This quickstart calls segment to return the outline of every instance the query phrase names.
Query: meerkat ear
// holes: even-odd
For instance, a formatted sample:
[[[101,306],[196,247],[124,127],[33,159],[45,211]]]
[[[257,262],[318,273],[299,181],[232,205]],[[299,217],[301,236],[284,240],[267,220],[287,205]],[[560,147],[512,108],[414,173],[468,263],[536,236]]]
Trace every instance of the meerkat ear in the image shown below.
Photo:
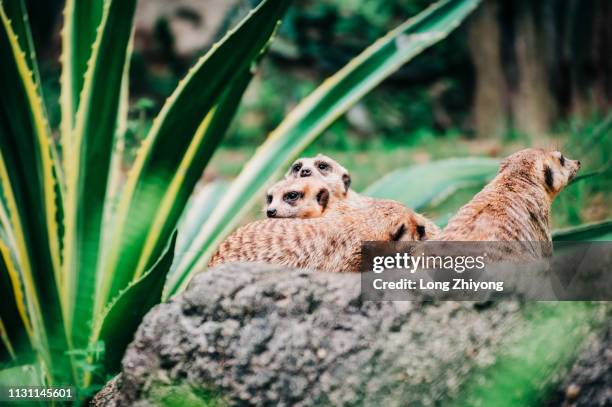
[[[546,187],[549,191],[553,191],[554,189],[554,184],[553,173],[551,167],[545,164],[544,169],[544,178]]]
[[[346,173],[342,175],[342,180],[344,184],[345,189],[345,193],[347,193],[350,187],[352,181],[350,175]]]
[[[327,206],[329,201],[329,193],[328,189],[324,188],[322,188],[317,194],[316,198],[319,205],[321,205],[324,210]]]

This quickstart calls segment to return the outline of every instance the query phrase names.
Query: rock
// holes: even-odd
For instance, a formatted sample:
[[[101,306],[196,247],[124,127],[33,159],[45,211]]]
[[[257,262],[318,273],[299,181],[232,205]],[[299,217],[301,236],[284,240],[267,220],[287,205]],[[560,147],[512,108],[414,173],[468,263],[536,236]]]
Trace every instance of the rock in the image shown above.
[[[612,324],[610,324],[604,334],[593,337],[585,350],[574,364],[548,406],[603,407],[612,405]]]
[[[121,382],[121,375],[117,375],[106,384],[100,392],[98,392],[92,400],[91,405],[96,406],[116,406],[116,400],[118,393],[118,387]]]
[[[259,264],[227,264],[196,276],[185,292],[156,307],[146,316],[124,357],[121,377],[111,382],[113,397],[95,398],[100,406],[144,406],[166,404],[171,400],[179,405],[196,405],[212,399],[221,404],[300,406],[321,405],[436,405],[458,396],[460,388],[471,371],[488,367],[495,363],[499,349],[512,343],[520,333],[522,321],[519,302],[510,300],[477,307],[472,302],[364,302],[360,295],[360,274],[312,272]]]

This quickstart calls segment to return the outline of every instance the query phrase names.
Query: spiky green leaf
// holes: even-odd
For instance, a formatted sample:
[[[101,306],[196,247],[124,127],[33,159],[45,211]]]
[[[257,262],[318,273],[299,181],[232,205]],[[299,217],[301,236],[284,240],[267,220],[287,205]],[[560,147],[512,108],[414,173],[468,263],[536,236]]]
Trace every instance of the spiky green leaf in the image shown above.
[[[559,242],[564,241],[608,241],[612,240],[612,219],[598,223],[588,224],[570,228],[557,230],[553,232],[553,241]]]
[[[60,290],[62,279],[59,266],[60,260],[58,230],[56,220],[56,201],[53,162],[51,155],[51,140],[41,98],[30,70],[26,58],[2,5],[0,4],[0,87],[0,173],[0,179],[13,234],[16,241],[16,256],[31,312],[32,324],[37,343],[43,353],[50,339],[54,348],[65,346],[61,309]],[[46,310],[44,318],[40,312],[41,306]],[[51,363],[47,356],[46,364]]]
[[[82,328],[82,324],[91,321],[96,280],[96,270],[100,253],[104,207],[115,132],[117,124],[126,61],[128,57],[128,46],[132,30],[132,22],[136,4],[136,0],[111,0],[105,3],[100,30],[94,45],[84,82],[73,134],[72,149],[66,159],[72,162],[67,174],[64,251],[64,274],[67,278],[66,287],[67,291],[69,323],[74,325],[71,331],[76,347],[82,346],[90,336]]]
[[[34,43],[29,22],[29,16],[25,0],[13,0],[11,1],[3,1],[2,3],[8,18],[11,22],[11,25],[19,43],[19,47],[24,51],[28,66],[34,75],[34,80],[37,86],[40,86],[40,78]]]
[[[179,223],[178,229],[180,233],[177,240],[176,254],[174,260],[174,264],[178,264],[182,258],[186,255],[190,244],[198,233],[207,219],[217,206],[223,197],[224,193],[228,190],[230,183],[226,181],[215,181],[205,185],[201,188],[196,188],[193,195],[188,202]],[[175,279],[181,277],[172,271],[168,277],[168,287],[175,283]],[[167,292],[164,292],[164,298],[167,298]]]
[[[66,0],[63,17],[64,17],[63,26],[61,34],[62,44],[62,53],[60,59],[62,66],[62,74],[60,79],[61,89],[60,103],[61,111],[61,138],[63,154],[69,156],[71,147],[72,133],[75,123],[81,92],[83,88],[85,75],[92,52],[93,47],[102,19],[105,0]]]
[[[32,351],[30,340],[31,332],[30,320],[27,311],[27,306],[22,283],[20,279],[13,260],[7,246],[0,242],[0,296],[2,299],[2,307],[0,307],[0,334],[2,341],[5,345],[6,355],[0,350],[0,364],[6,362],[5,356],[15,360],[19,357],[23,357]]]
[[[33,76],[33,80],[40,98],[44,101],[43,90],[38,61],[34,42],[31,30],[26,0],[12,0],[2,2],[11,25],[19,43],[19,48],[25,53],[26,63]],[[63,192],[63,171],[57,147],[53,141],[50,142],[51,155],[54,165],[54,175],[59,193]],[[41,107],[41,114],[45,117],[45,121],[48,127],[48,115],[46,110],[46,106],[42,102]],[[49,126],[46,132],[51,133]]]
[[[179,255],[188,248],[189,244],[197,234],[199,230],[216,207],[229,187],[230,182],[221,180],[217,180],[206,184],[200,188],[196,188],[192,196],[187,203],[183,214],[180,219],[178,229],[180,232],[177,242],[177,255]]]
[[[125,350],[132,340],[138,326],[147,312],[155,305],[160,302],[165,281],[173,260],[177,235],[176,231],[172,236],[160,259],[139,279],[130,284],[111,304],[101,319],[102,323],[99,332],[95,332],[91,342],[95,343],[98,339],[103,341],[105,345],[104,365],[106,373],[117,373],[120,369],[120,363]]]
[[[458,189],[469,186],[482,185],[494,177],[498,169],[499,161],[495,159],[481,158],[459,158],[435,161],[396,170],[386,175],[365,189],[363,194],[377,198],[394,199],[416,210],[420,210],[426,206],[440,201]]]

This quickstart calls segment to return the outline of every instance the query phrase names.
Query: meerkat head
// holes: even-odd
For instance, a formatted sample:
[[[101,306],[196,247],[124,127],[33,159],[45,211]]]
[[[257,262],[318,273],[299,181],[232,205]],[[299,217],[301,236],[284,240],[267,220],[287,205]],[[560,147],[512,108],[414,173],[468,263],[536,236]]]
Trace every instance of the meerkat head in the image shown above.
[[[347,170],[336,161],[322,154],[312,157],[303,157],[296,160],[291,166],[289,170],[285,175],[285,179],[291,179],[313,177],[322,179],[328,186],[332,194],[340,198],[346,197],[351,183],[351,178]]]
[[[560,151],[546,151],[542,149],[529,148],[522,150],[511,155],[503,160],[500,165],[499,174],[505,174],[528,179],[542,186],[551,197],[556,196],[575,176],[580,168],[580,161],[568,159]]]
[[[320,180],[311,177],[309,178],[291,179],[281,180],[270,188],[267,193],[265,211],[268,218],[312,218],[321,216],[327,208],[330,198],[330,194],[329,189],[325,183]]]

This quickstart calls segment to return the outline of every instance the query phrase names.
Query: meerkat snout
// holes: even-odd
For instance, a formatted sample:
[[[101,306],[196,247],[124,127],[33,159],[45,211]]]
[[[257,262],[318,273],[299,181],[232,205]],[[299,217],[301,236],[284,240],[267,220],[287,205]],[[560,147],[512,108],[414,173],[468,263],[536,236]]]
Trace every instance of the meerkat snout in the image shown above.
[[[312,178],[300,178],[283,180],[272,186],[268,191],[266,198],[266,216],[270,218],[310,218],[322,216],[328,206],[330,198],[330,193],[328,187],[322,181]]]

